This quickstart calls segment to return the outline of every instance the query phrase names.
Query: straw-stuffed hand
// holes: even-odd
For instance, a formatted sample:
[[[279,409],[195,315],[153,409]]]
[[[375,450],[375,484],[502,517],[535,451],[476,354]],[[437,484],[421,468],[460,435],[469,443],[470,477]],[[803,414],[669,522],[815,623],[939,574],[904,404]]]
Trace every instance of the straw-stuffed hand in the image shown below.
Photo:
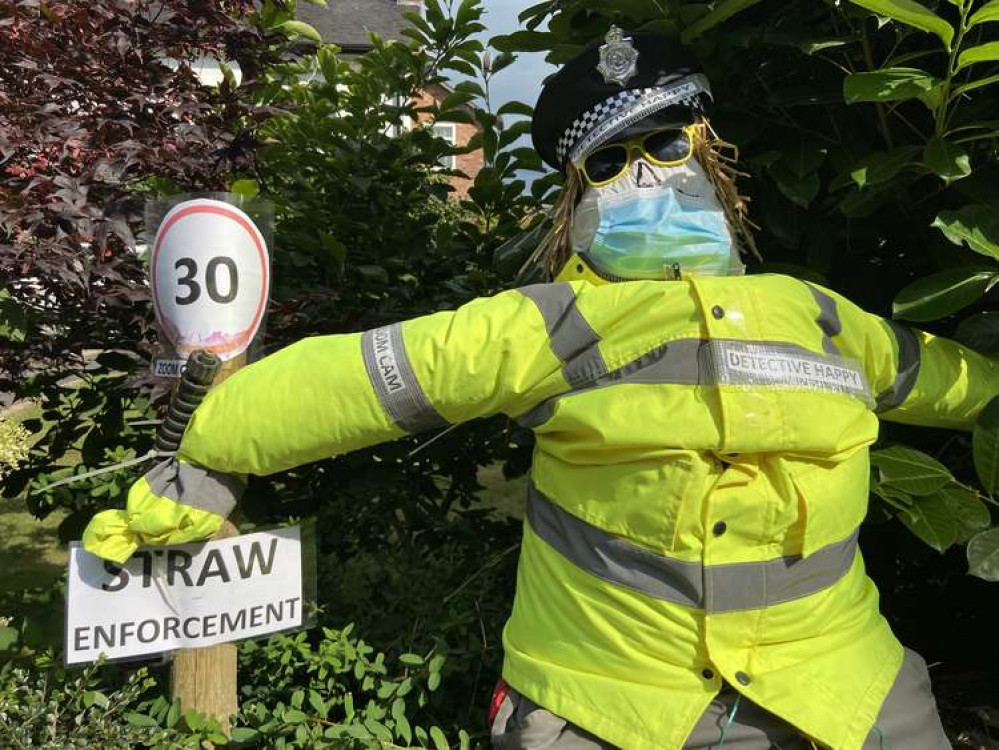
[[[245,486],[242,478],[213,471],[172,457],[152,469],[130,488],[125,510],[108,510],[95,515],[84,531],[83,542],[86,550],[102,558],[123,564],[141,544],[168,545],[207,540],[217,533],[226,517],[234,508]]]

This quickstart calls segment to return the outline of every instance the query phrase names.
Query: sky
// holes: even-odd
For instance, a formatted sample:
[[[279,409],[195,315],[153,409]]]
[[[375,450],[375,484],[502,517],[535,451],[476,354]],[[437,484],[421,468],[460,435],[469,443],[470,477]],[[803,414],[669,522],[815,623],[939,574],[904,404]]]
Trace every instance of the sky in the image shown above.
[[[544,53],[520,53],[516,62],[495,76],[492,82],[490,95],[494,109],[511,100],[523,101],[533,106],[540,91],[542,79],[556,69],[544,62]],[[517,16],[521,11],[534,4],[538,0],[482,0],[487,13],[482,21],[488,30],[487,37],[510,33],[520,28]]]

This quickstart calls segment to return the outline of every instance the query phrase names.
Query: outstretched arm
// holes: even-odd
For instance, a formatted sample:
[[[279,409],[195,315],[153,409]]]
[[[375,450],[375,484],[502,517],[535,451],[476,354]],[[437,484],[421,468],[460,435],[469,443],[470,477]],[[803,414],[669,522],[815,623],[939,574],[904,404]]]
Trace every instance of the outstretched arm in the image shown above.
[[[83,536],[88,551],[121,562],[128,558],[140,543],[173,544],[206,539],[217,531],[234,506],[242,485],[232,477],[249,474],[265,475],[403,436],[502,412],[516,414],[568,387],[547,332],[553,315],[543,313],[536,296],[510,290],[491,298],[476,299],[460,308],[361,333],[308,338],[243,369],[213,390],[199,407],[185,433],[177,457],[153,469],[130,489],[126,511],[106,511],[94,517]],[[569,285],[551,285],[566,301],[574,299]]]
[[[972,429],[980,412],[991,399],[999,395],[999,362],[953,341],[926,333],[866,312],[841,296],[825,290],[834,299],[843,319],[842,333],[848,354],[862,362],[877,399],[876,410],[882,419],[909,424],[965,430]]]

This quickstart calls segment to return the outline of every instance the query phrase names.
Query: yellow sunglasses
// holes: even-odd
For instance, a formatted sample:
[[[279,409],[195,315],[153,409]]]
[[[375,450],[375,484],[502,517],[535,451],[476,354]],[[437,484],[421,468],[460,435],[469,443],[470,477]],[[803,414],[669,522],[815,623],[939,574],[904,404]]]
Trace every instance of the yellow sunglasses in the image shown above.
[[[636,150],[652,164],[663,167],[675,167],[686,163],[693,156],[697,130],[696,125],[690,125],[680,128],[667,128],[644,133],[627,140],[603,146],[588,154],[577,167],[581,172],[586,183],[593,187],[601,187],[618,179],[633,163],[632,155]]]

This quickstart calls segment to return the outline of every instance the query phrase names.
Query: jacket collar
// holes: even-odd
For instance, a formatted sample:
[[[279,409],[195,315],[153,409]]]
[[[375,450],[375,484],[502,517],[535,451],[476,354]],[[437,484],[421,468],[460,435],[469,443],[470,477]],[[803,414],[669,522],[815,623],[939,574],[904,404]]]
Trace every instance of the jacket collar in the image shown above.
[[[572,255],[553,281],[572,281],[583,280],[596,285],[601,285],[615,282],[620,279],[607,278],[596,272],[582,255],[577,253]],[[688,280],[692,274],[681,274],[681,279]]]
[[[556,277],[554,281],[574,281],[581,280],[586,281],[595,285],[601,285],[611,283],[611,281],[597,274],[579,254],[573,254]]]

